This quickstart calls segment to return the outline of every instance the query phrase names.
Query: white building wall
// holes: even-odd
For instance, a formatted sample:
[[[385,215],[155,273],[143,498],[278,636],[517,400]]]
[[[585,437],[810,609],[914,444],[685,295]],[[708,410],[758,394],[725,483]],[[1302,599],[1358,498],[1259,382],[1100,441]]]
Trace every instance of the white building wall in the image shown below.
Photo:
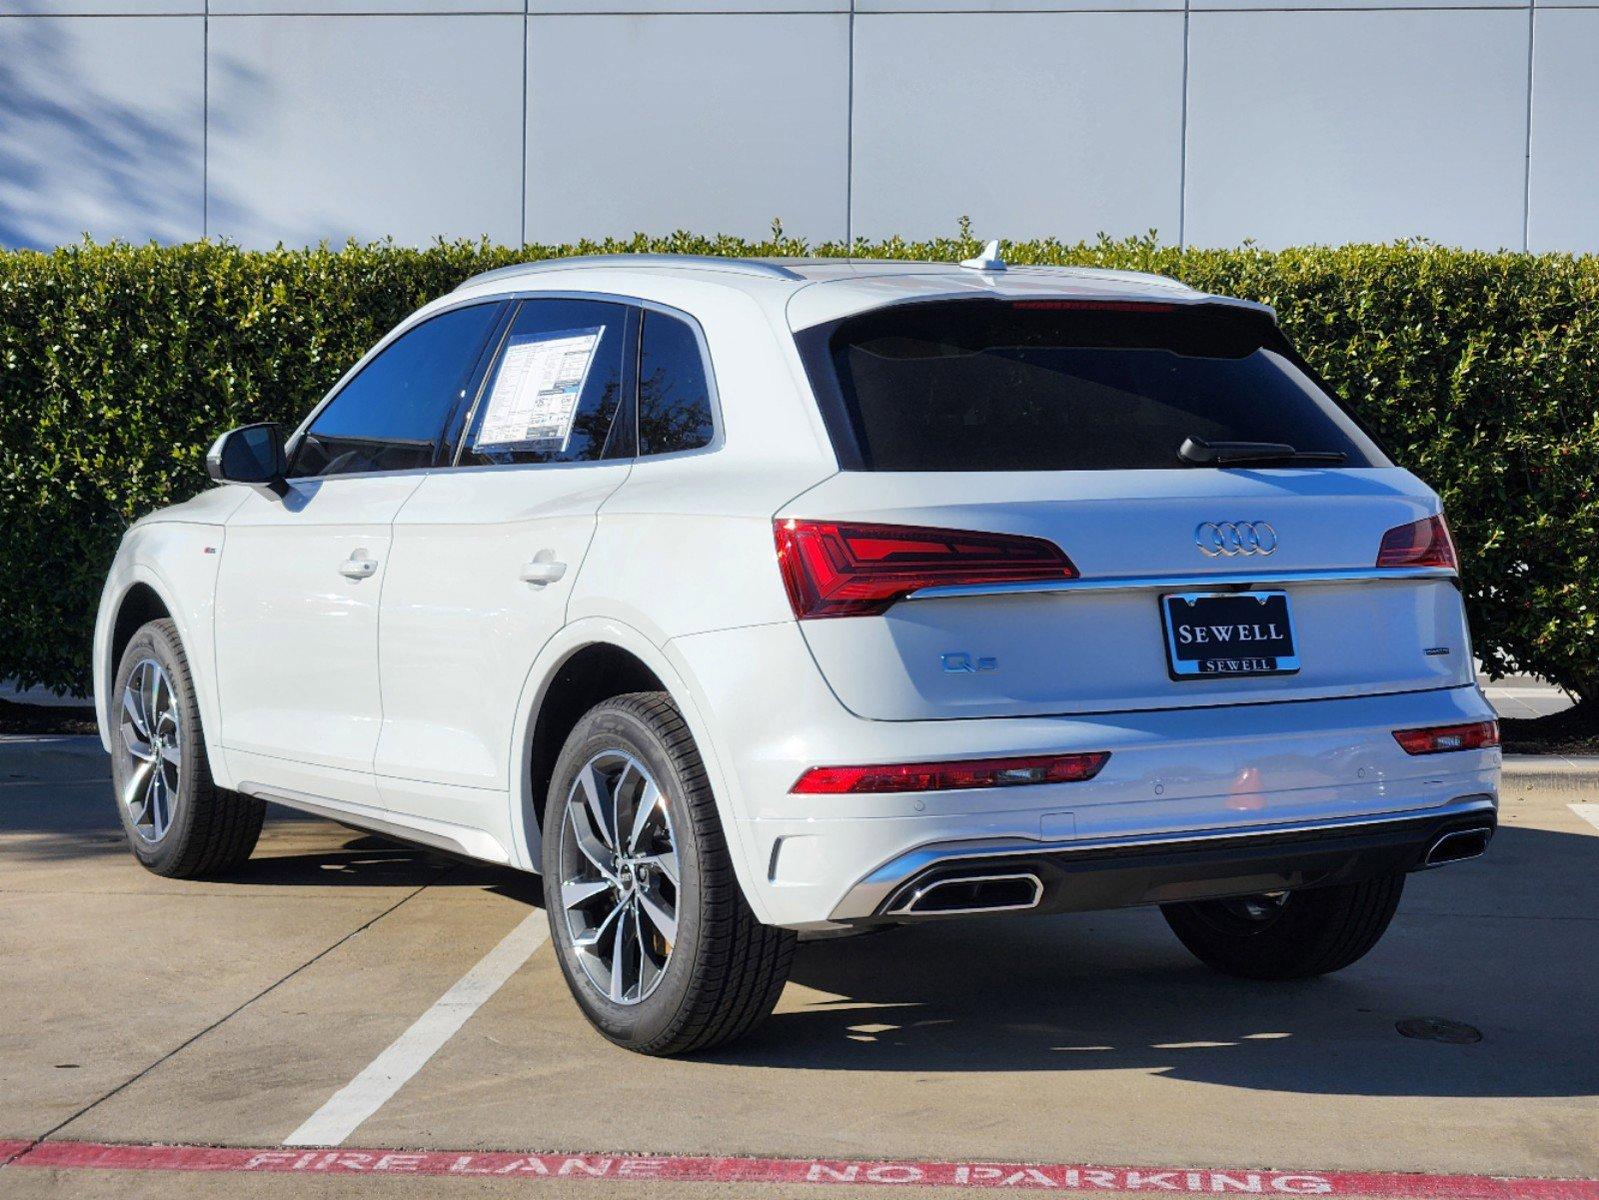
[[[984,236],[1086,238],[1147,233],[1190,245],[1293,244],[1423,237],[1468,247],[1599,252],[1599,2],[1458,0],[0,0],[0,245],[48,246],[80,237],[179,240],[211,235],[254,246],[393,237],[403,244],[458,237],[547,241],[674,230],[760,236],[777,216],[788,231],[815,240],[951,234],[964,213]]]

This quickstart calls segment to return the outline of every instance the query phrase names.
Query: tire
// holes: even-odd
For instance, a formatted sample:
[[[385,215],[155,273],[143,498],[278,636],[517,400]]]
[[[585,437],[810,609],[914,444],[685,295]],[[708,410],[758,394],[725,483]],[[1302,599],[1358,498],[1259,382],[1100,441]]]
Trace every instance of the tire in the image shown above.
[[[212,778],[190,669],[174,623],[162,618],[137,629],[122,655],[110,697],[113,785],[119,816],[131,849],[140,863],[156,875],[192,880],[226,874],[247,861],[258,839],[265,813],[265,802],[216,787]],[[147,740],[153,724],[156,739]]]
[[[678,710],[664,692],[639,692],[611,698],[590,710],[576,725],[555,764],[544,818],[542,858],[544,895],[559,964],[580,1009],[601,1034],[619,1046],[648,1055],[665,1056],[709,1049],[743,1036],[770,1015],[787,980],[797,938],[792,932],[762,925],[750,910],[735,875],[701,758]]]
[[[1294,980],[1326,974],[1349,966],[1370,951],[1384,934],[1400,900],[1405,876],[1401,872],[1363,882],[1253,897],[1162,905],[1166,920],[1184,946],[1206,965],[1226,974],[1261,980]]]

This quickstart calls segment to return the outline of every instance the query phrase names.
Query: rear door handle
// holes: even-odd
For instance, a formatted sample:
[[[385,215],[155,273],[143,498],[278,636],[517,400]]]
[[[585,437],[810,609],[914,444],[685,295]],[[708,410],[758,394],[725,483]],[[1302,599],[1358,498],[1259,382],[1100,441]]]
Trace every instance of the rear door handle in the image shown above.
[[[350,579],[357,580],[369,578],[377,571],[379,564],[375,559],[364,557],[364,552],[358,550],[340,565],[339,570],[341,574]]]
[[[522,567],[520,577],[522,581],[541,587],[559,580],[563,577],[567,569],[566,563],[543,557],[551,552],[546,551]]]

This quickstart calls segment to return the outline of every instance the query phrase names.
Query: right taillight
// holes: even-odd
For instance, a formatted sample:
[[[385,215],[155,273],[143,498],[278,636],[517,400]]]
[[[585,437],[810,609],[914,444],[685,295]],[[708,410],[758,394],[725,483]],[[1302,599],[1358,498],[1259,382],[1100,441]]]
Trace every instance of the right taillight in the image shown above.
[[[1027,536],[866,523],[780,519],[773,523],[780,569],[794,613],[800,619],[878,615],[912,592],[928,587],[1035,582],[1077,578],[1077,571],[1065,553],[1051,541]]]
[[[1379,568],[1408,567],[1437,567],[1458,570],[1458,561],[1454,545],[1444,518],[1441,514],[1388,530],[1383,536],[1376,563]]]
[[[1500,740],[1497,721],[1489,720],[1463,724],[1396,730],[1392,734],[1403,750],[1410,755],[1423,755],[1454,751],[1484,749],[1499,746]]]

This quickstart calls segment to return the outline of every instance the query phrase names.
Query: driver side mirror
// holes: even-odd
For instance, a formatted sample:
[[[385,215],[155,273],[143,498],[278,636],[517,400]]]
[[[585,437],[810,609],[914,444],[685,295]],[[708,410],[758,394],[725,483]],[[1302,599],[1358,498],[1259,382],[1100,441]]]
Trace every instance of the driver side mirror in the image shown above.
[[[288,466],[280,427],[274,423],[261,423],[233,429],[217,439],[206,455],[206,468],[210,478],[220,483],[238,483],[251,486],[265,494],[281,497],[289,491],[286,482]]]

